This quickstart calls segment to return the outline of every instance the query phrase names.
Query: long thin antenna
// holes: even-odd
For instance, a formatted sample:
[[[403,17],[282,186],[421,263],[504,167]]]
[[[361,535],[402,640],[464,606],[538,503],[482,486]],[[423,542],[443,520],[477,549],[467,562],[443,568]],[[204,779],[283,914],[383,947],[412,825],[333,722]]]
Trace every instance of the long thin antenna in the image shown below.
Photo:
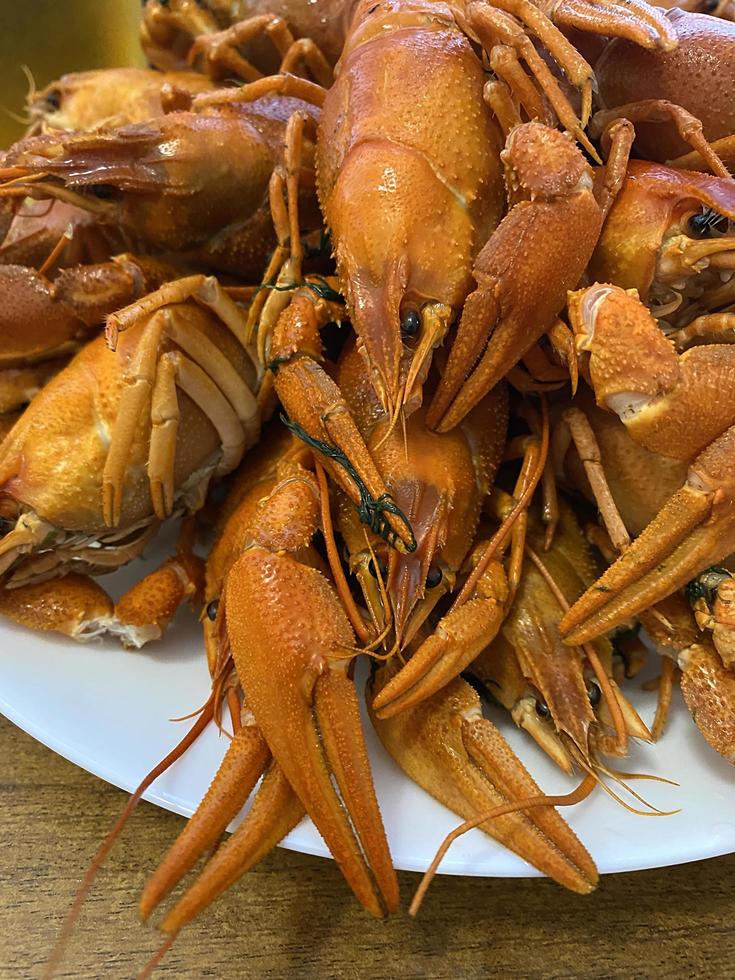
[[[441,862],[454,841],[470,830],[489,820],[505,815],[541,806],[563,806],[574,805],[584,800],[598,784],[597,778],[592,774],[587,774],[577,788],[568,794],[556,796],[540,795],[513,803],[501,804],[459,825],[445,837],[429,867],[425,873],[409,907],[409,914],[414,917],[418,912],[430,884]]]
[[[198,719],[177,745],[146,775],[130,797],[111,830],[102,842],[93,858],[59,932],[59,935],[41,975],[42,980],[51,980],[61,962],[73,930],[87,896],[102,865],[146,789],[165,771],[186,752],[204,730],[213,717],[214,697],[210,696]]]

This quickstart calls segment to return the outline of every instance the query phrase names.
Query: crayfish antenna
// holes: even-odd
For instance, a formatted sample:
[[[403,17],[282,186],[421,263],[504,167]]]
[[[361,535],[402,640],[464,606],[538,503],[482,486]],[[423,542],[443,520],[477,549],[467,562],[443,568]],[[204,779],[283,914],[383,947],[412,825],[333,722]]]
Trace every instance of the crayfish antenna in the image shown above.
[[[84,903],[98,873],[105,860],[148,787],[188,750],[211,721],[214,710],[214,698],[210,696],[195,723],[172,751],[147,774],[133,792],[111,830],[103,841],[95,854],[63,923],[42,975],[43,980],[51,980],[61,962]]]
[[[662,810],[652,804],[630,786],[627,781],[636,779],[657,782],[678,787],[678,783],[668,778],[652,774],[620,771],[606,766],[596,757],[586,759],[576,746],[570,744],[569,749],[579,767],[597,782],[602,791],[631,814],[648,817],[654,816],[659,817],[675,815],[680,812],[680,808],[672,810]],[[624,800],[622,796],[603,780],[602,776],[606,776],[619,786],[635,800],[645,808],[640,809]]]
[[[156,951],[146,964],[143,969],[138,975],[137,980],[148,980],[153,974],[156,968],[173,945],[177,937],[178,933],[172,933],[165,938]]]
[[[551,807],[575,805],[587,798],[599,782],[594,775],[587,774],[576,789],[565,795],[540,795],[513,803],[502,804],[464,822],[448,834],[438,849],[434,858],[424,875],[409,907],[409,913],[412,917],[417,915],[433,878],[440,864],[452,843],[465,833],[491,820],[518,812],[523,813],[537,807]]]

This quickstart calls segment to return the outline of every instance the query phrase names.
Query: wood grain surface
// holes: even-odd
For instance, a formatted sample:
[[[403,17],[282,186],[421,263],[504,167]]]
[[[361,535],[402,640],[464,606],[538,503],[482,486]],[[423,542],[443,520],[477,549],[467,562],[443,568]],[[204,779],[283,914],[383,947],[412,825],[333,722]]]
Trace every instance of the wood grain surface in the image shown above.
[[[655,977],[735,977],[735,888],[735,856],[655,871],[604,877],[597,892],[586,899],[567,893],[548,881],[443,877],[436,880],[416,922],[403,911],[385,922],[373,921],[356,906],[332,862],[278,849],[181,935],[155,973],[155,977],[200,978],[312,978]],[[0,978],[38,977],[63,915],[94,850],[124,804],[124,794],[70,764],[0,718]],[[156,931],[137,922],[136,904],[143,882],[182,825],[182,818],[143,803],[101,872],[58,976],[78,978],[134,978],[161,941]],[[416,874],[400,873],[404,908],[418,881]]]

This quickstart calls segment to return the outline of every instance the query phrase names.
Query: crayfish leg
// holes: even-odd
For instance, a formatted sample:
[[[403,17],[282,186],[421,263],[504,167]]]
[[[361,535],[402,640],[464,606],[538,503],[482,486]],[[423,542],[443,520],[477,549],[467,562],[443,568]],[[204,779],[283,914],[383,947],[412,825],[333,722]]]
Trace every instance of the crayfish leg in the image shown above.
[[[553,5],[552,21],[562,28],[573,28],[606,36],[626,38],[645,48],[660,48],[665,51],[671,50],[678,45],[677,33],[663,11],[641,0],[607,0],[603,4],[597,0],[561,0]]]

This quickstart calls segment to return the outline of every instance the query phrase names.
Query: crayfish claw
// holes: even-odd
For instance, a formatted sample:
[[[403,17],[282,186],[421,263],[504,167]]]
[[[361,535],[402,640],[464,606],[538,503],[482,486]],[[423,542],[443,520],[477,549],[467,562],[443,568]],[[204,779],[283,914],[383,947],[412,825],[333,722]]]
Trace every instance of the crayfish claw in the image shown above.
[[[244,724],[234,736],[211,784],[200,804],[144,889],[139,906],[140,915],[145,920],[207,850],[215,845],[230,822],[241,809],[271,757],[268,748],[256,725]]]
[[[681,690],[690,713],[703,736],[716,751],[731,763],[735,763],[735,671],[725,667],[721,659],[708,641],[691,645],[678,659],[681,670]]]
[[[247,549],[228,575],[226,598],[227,623],[234,662],[256,719],[279,765],[327,844],[359,901],[376,917],[397,908],[398,888],[373,785],[354,684],[347,676],[350,654],[355,644],[354,633],[332,587],[322,573],[299,562],[295,557],[256,546]],[[308,690],[302,683],[307,672],[311,676]],[[273,683],[274,670],[280,679]]]
[[[495,726],[481,715],[479,697],[463,679],[456,678],[443,689],[417,705],[387,719],[378,717],[371,707],[371,717],[383,745],[410,778],[451,810],[467,819],[476,818],[500,804],[538,797],[541,791]],[[589,893],[596,886],[598,874],[593,860],[576,836],[552,806],[541,806],[522,812],[508,813],[480,824],[480,829],[547,875],[566,887],[581,894]],[[390,675],[391,667],[383,667],[372,679],[368,694],[378,691]]]
[[[653,520],[617,560],[575,603],[561,620],[560,627],[565,644],[584,643],[610,630],[663,599],[688,582],[702,569],[714,564],[733,550],[735,531],[725,514],[718,522],[713,513],[712,495],[692,486],[691,474],[689,482],[672,496]]]
[[[304,815],[304,809],[277,764],[273,763],[266,773],[251,807],[243,821],[224,844],[216,850],[198,877],[163,920],[160,927],[164,932],[175,933],[190,921],[264,857],[297,825]]]
[[[475,597],[455,611],[451,611],[441,620],[433,634],[428,637],[402,669],[390,679],[376,696],[373,707],[378,717],[385,720],[417,705],[440,690],[467,667],[495,636],[502,623],[505,612],[502,602],[486,597]]]

